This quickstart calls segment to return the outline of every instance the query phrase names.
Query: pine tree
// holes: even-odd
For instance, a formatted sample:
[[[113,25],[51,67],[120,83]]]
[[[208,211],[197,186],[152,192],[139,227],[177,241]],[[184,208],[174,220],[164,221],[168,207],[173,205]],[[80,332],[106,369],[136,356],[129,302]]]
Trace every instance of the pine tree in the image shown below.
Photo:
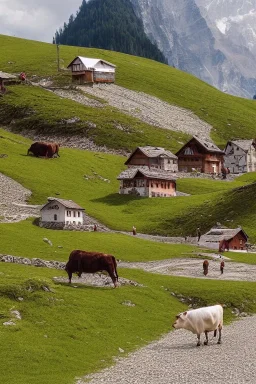
[[[75,17],[71,15],[68,23],[64,23],[63,28],[60,28],[55,34],[55,40],[56,44],[92,47],[122,52],[138,56],[142,56],[162,62],[167,62],[163,54],[156,45],[151,42],[145,33],[142,21],[136,16],[131,3],[129,0],[91,0],[87,2],[83,0]]]

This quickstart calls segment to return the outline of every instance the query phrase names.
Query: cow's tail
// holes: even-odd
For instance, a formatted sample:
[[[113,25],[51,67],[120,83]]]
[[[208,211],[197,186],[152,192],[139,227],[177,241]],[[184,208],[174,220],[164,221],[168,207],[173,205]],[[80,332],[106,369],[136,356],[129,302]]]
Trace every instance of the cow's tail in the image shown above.
[[[117,267],[117,263],[115,258],[116,257],[112,256],[113,263],[115,271],[115,273],[117,281],[118,281]]]

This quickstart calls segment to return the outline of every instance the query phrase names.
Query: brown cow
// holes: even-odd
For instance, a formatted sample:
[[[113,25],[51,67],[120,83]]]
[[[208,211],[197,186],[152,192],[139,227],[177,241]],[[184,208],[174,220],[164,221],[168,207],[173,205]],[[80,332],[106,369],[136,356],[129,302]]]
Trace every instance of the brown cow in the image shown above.
[[[69,279],[69,283],[71,283],[72,273],[77,272],[79,277],[81,277],[82,273],[95,273],[103,270],[107,272],[111,278],[115,287],[117,287],[118,276],[117,271],[117,265],[115,257],[111,255],[97,252],[90,252],[79,250],[73,250],[70,255],[67,263],[65,269],[68,274]]]
[[[209,264],[208,260],[204,260],[203,265],[203,271],[205,272],[203,272],[205,276],[208,274],[208,270]]]
[[[58,154],[59,148],[59,144],[55,143],[39,142],[34,142],[30,147],[27,152],[27,154],[28,156],[30,152],[34,154],[37,157],[41,157],[52,158],[55,154],[58,156],[60,155]]]

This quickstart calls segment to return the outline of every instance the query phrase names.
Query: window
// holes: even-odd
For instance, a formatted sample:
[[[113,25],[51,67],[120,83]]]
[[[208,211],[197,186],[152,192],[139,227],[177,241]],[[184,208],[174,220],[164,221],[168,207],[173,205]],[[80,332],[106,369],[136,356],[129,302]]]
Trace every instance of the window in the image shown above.
[[[73,211],[73,217],[76,217],[76,211]]]
[[[57,214],[54,214],[54,220],[57,221]]]
[[[78,210],[78,217],[80,217],[80,212]]]
[[[68,210],[67,213],[67,217],[71,217],[71,211]]]
[[[185,155],[193,155],[194,153],[193,149],[189,147],[187,147],[184,152]]]

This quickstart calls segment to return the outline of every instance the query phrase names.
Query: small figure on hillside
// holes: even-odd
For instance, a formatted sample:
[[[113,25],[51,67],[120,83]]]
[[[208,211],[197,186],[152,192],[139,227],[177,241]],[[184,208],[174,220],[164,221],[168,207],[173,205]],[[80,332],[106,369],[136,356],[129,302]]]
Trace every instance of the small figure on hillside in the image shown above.
[[[198,243],[201,237],[201,230],[199,226],[197,229],[197,239]]]
[[[209,264],[208,260],[204,260],[203,265],[203,272],[205,276],[208,274],[208,270]]]
[[[97,231],[97,225],[95,223],[93,229],[95,231]]]
[[[132,232],[134,236],[137,234],[137,231],[135,226],[133,226]]]
[[[225,264],[223,260],[222,260],[220,264],[220,269],[222,275],[224,271],[224,268]]]
[[[23,82],[27,81],[26,80],[26,76],[25,72],[21,72],[19,76],[20,80]]]

